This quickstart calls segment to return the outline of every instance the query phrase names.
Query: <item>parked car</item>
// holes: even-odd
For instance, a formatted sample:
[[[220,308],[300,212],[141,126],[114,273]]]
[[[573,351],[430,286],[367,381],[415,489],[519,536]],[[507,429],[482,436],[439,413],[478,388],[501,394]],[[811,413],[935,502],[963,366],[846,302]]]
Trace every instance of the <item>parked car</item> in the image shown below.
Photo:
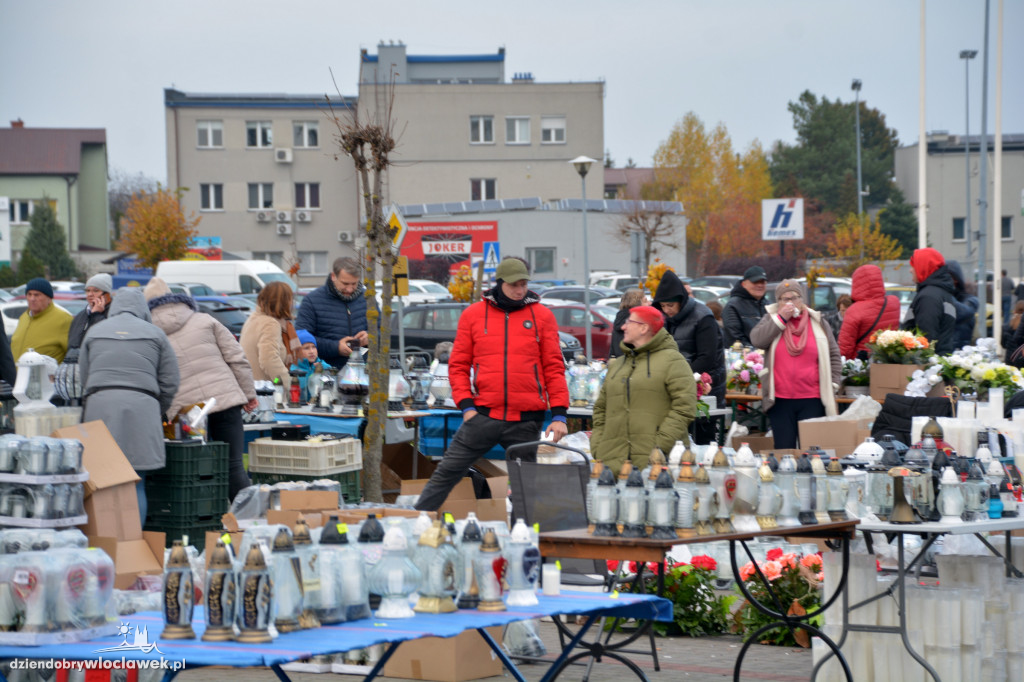
[[[237,339],[240,335],[243,326],[248,317],[248,312],[219,296],[194,296],[195,303],[199,311],[209,314],[224,325]]]
[[[81,282],[70,280],[55,280],[50,282],[52,288],[55,293],[59,292],[68,293],[84,293],[85,284]],[[9,290],[10,294],[14,297],[24,296],[26,284],[22,284]]]
[[[617,310],[610,307],[592,305],[590,311],[592,354],[595,359],[607,359],[609,355],[613,325]],[[567,305],[549,306],[558,321],[559,330],[573,335],[585,350],[586,329],[587,321],[585,306],[580,304]]]
[[[836,302],[839,296],[831,283],[823,283],[819,281],[814,290],[813,297],[813,301],[808,303],[811,308],[820,312],[828,312],[837,310]],[[775,302],[775,290],[780,282],[770,282],[767,285],[764,301],[766,305],[770,304]]]
[[[614,289],[623,292],[630,288],[635,288],[640,285],[641,279],[628,275],[616,274],[614,275],[606,276],[599,279],[594,282],[594,286],[602,286]]]
[[[416,303],[431,303],[449,301],[454,298],[446,287],[432,280],[418,279],[409,279],[409,295],[402,298],[405,305]],[[377,292],[377,300],[380,305],[382,298],[382,282],[378,280],[375,284]]]
[[[215,290],[234,291],[245,293],[257,293],[267,284],[274,281],[284,281],[295,291],[296,286],[292,279],[278,267],[266,260],[232,260],[214,261],[181,260],[177,261],[162,261],[157,265],[156,275],[168,283],[202,282],[211,286],[211,292]]]
[[[890,286],[885,289],[887,295],[894,295],[898,297],[900,302],[900,318],[901,324],[904,320],[907,312],[916,292],[916,286]]]
[[[530,281],[530,288],[534,290],[534,287],[542,287],[546,288],[566,286],[577,286],[578,284],[575,280],[569,279],[534,279]]]
[[[560,301],[570,301],[580,303],[584,303],[584,295],[585,287],[579,286],[561,286],[547,288],[541,295],[542,303],[547,299],[557,299]],[[621,298],[622,292],[608,287],[594,285],[590,287],[590,299],[591,305],[595,305],[599,300],[607,298]]]
[[[437,344],[445,341],[454,342],[459,318],[468,303],[453,302],[411,305],[403,311],[402,324],[406,351],[425,351],[432,354]],[[579,342],[573,335],[559,331],[559,336],[564,359],[569,362],[582,350]],[[398,315],[396,311],[392,316],[391,331],[391,348],[394,353],[399,349],[398,324]]]
[[[717,301],[724,306],[729,297],[729,291],[723,287],[692,287],[692,296],[701,302],[706,304],[712,301]]]
[[[694,287],[705,287],[710,286],[726,288],[730,290],[742,279],[742,275],[714,275],[712,276],[705,276],[689,279],[689,284]]]
[[[23,295],[5,302],[0,303],[0,315],[3,319],[4,328],[9,340],[16,329],[21,316],[29,307]],[[84,297],[76,298],[65,298],[55,295],[54,304],[73,315],[84,309],[87,303]]]
[[[219,293],[206,284],[189,282],[187,283],[168,283],[168,286],[172,293],[186,293],[193,297],[202,296],[215,296]]]

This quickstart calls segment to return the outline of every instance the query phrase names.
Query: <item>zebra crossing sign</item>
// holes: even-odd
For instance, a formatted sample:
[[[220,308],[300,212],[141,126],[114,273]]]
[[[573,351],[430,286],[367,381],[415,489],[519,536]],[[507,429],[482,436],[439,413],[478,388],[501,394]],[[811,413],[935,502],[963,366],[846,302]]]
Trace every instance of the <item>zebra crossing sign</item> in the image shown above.
[[[494,274],[501,259],[500,254],[500,242],[495,241],[493,242],[483,242],[484,266],[484,272],[488,274]]]

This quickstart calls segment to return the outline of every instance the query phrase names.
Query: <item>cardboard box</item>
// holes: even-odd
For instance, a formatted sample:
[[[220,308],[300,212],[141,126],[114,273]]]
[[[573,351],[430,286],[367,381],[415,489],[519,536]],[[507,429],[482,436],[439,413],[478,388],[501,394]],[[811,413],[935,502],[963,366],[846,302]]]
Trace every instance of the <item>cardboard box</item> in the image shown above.
[[[915,371],[925,367],[920,365],[908,365],[873,363],[869,365],[870,389],[870,397],[879,402],[884,403],[885,398],[888,393],[896,393],[903,396],[910,378]],[[944,385],[940,382],[927,393],[927,397],[942,397],[944,393]]]
[[[244,531],[238,530],[223,530],[219,531],[207,531],[205,537],[205,560],[207,568],[219,540],[226,534],[235,554],[240,550],[243,538]]]
[[[735,449],[744,442],[748,444],[752,451],[756,454],[766,454],[774,451],[774,437],[765,435],[761,433],[756,433],[744,437],[740,437],[738,440],[734,437],[733,441]]]
[[[268,525],[282,524],[292,528],[294,527],[300,518],[304,518],[309,528],[319,527],[322,523],[322,516],[320,511],[278,510],[268,510],[266,518]]]
[[[110,537],[120,541],[138,540],[143,536],[135,482],[122,484],[94,491],[83,503],[88,519],[85,524],[78,527],[88,536]]]
[[[140,575],[162,575],[166,537],[164,533],[145,531],[140,539],[121,541],[110,537],[88,536],[89,545],[104,550],[115,563],[115,575],[114,588],[124,590],[129,589]]]
[[[421,512],[415,510],[377,507],[373,508],[344,509],[325,511],[321,513],[321,524],[327,524],[331,516],[337,516],[339,522],[355,524],[363,522],[371,514],[375,514],[378,519],[398,516],[408,518],[417,518]],[[438,518],[437,512],[428,512],[428,516],[432,519]]]
[[[835,450],[837,456],[842,457],[849,455],[866,437],[870,436],[870,422],[866,420],[851,420],[819,418],[800,421],[798,425],[799,429],[799,443],[804,450],[815,445],[827,450]]]
[[[104,489],[126,483],[134,483],[140,480],[133,468],[102,421],[93,421],[59,429],[53,432],[52,436],[58,438],[72,438],[81,441],[83,445],[83,467],[89,474],[89,480],[84,483],[84,494],[86,499],[97,490]],[[141,538],[141,532],[134,539]]]
[[[402,642],[383,668],[384,677],[422,680],[433,680],[439,682],[461,682],[501,675],[503,666],[477,631],[466,631],[454,637],[448,638],[429,637]],[[500,641],[502,627],[486,628],[491,637],[496,641]]]

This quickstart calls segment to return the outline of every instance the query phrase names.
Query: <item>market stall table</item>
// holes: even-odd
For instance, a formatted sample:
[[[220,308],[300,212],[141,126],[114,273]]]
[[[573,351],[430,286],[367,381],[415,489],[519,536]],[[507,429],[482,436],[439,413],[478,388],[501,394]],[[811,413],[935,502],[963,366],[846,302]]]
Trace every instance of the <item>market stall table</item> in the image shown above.
[[[74,661],[140,661],[166,662],[165,680],[171,679],[181,670],[210,666],[269,667],[283,680],[289,679],[281,667],[283,663],[385,643],[391,645],[364,679],[369,681],[380,675],[385,664],[401,642],[429,636],[452,637],[468,630],[477,630],[516,681],[525,682],[523,676],[485,629],[518,621],[562,614],[587,616],[587,623],[579,632],[580,638],[597,618],[604,616],[670,621],[673,617],[671,601],[650,595],[621,594],[617,596],[577,592],[564,592],[559,596],[538,596],[539,604],[531,607],[508,607],[507,611],[495,612],[463,610],[447,614],[417,614],[414,618],[389,620],[367,619],[279,635],[273,642],[265,644],[246,644],[234,642],[204,642],[200,639],[206,627],[203,609],[196,607],[193,625],[197,638],[193,640],[159,640],[164,625],[161,612],[141,612],[122,618],[132,628],[128,634],[89,641],[34,647],[0,646],[0,659],[50,659]],[[551,665],[541,682],[553,680],[565,666],[571,647],[567,648]],[[145,647],[127,643],[134,640],[136,627],[146,633]]]
[[[939,674],[910,644],[906,614],[906,594],[905,577],[913,571],[933,543],[943,535],[974,534],[994,555],[1003,559],[1006,565],[1006,575],[1020,577],[1024,576],[1011,562],[1011,531],[1024,529],[1024,517],[955,523],[932,522],[912,524],[899,524],[875,521],[862,521],[858,529],[863,532],[869,551],[873,553],[871,533],[882,533],[892,535],[897,539],[897,578],[888,589],[852,606],[848,602],[848,595],[844,590],[842,606],[842,631],[837,646],[842,647],[845,641],[847,632],[855,631],[894,634],[900,634],[905,650],[937,681],[941,680]],[[849,623],[849,613],[885,597],[891,596],[896,592],[899,620],[899,626],[865,625]],[[920,535],[925,540],[913,560],[907,563],[905,559],[904,540],[905,535]],[[1005,537],[1005,555],[1000,553],[983,534],[1001,531]],[[814,674],[831,658],[829,653],[815,665]]]
[[[848,680],[853,679],[848,666],[838,646],[821,631],[809,623],[809,619],[828,608],[841,594],[846,601],[846,583],[849,561],[849,544],[859,520],[853,519],[826,523],[748,532],[741,532],[668,539],[610,537],[596,536],[584,529],[543,532],[539,534],[539,544],[542,556],[546,558],[571,558],[601,560],[628,560],[646,564],[652,562],[657,564],[658,595],[664,592],[665,558],[673,546],[704,542],[729,541],[732,566],[737,585],[753,607],[776,619],[775,623],[766,626],[751,636],[740,650],[734,668],[734,679],[739,680],[743,661],[749,646],[757,641],[760,634],[778,627],[803,628],[813,636],[821,638],[838,657]],[[817,610],[801,616],[790,615],[775,597],[770,582],[761,577],[773,597],[775,610],[757,601],[746,589],[740,576],[736,550],[738,545],[742,547],[749,560],[757,565],[746,542],[758,536],[790,535],[809,538],[840,541],[842,552],[842,571],[835,594],[823,599]],[[610,647],[599,639],[595,642],[578,644],[588,652],[577,656],[596,656]],[[614,646],[618,649],[634,640],[643,633],[639,632],[634,636]]]
[[[768,416],[763,410],[761,405],[762,399],[760,392],[753,394],[733,392],[728,392],[724,398],[729,409],[733,423],[737,420],[740,406],[744,405],[750,416],[759,419],[761,432],[767,432],[768,426]],[[848,405],[854,402],[854,398],[842,396],[836,396],[837,408],[841,414]]]

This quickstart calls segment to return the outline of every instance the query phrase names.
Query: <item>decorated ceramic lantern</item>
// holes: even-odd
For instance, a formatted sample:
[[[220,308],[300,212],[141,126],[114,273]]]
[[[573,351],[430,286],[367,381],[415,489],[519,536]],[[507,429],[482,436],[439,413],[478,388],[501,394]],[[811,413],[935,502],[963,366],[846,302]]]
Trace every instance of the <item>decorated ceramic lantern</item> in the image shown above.
[[[161,639],[195,639],[195,633],[192,627],[193,603],[194,598],[193,577],[187,554],[181,540],[174,540],[164,573],[163,584],[163,611],[165,627],[160,636]]]
[[[204,588],[204,602],[207,627],[202,637],[202,641],[230,641],[234,639],[234,628],[236,617],[236,576],[230,552],[223,540],[218,540],[207,569],[206,580]]]
[[[736,473],[729,464],[727,455],[722,450],[717,450],[714,456],[711,468],[708,473],[713,487],[717,495],[718,506],[712,523],[716,533],[722,534],[731,533],[734,529],[731,519],[736,490]]]
[[[460,554],[460,565],[459,594],[457,603],[458,609],[476,609],[479,604],[479,596],[474,574],[474,565],[482,540],[482,534],[475,513],[469,512],[458,549]]]
[[[386,533],[382,544],[383,552],[378,562],[369,569],[367,578],[371,594],[380,594],[380,606],[376,613],[377,618],[410,618],[415,615],[409,604],[409,596],[419,588],[423,576],[419,570],[407,556],[407,541],[403,530],[398,526],[392,526]]]
[[[419,598],[413,611],[428,613],[446,613],[456,611],[456,606],[453,598],[458,588],[458,579],[461,574],[459,568],[459,555],[451,544],[446,541],[447,530],[440,520],[435,520],[430,527],[421,533],[414,553],[413,562],[420,571],[422,578],[419,588]]]
[[[965,507],[965,501],[961,483],[952,467],[946,467],[942,474],[940,489],[937,501],[937,507],[941,515],[941,522],[946,523],[962,523],[962,517]]]
[[[274,624],[279,633],[292,632],[301,629],[299,618],[303,611],[303,582],[301,572],[301,565],[292,540],[291,533],[287,528],[281,527],[274,538],[272,550],[271,575],[275,590],[275,613]]]
[[[493,529],[487,529],[475,561],[475,577],[479,592],[479,602],[478,609],[482,611],[504,611],[506,607],[502,599],[502,583],[505,573],[506,560],[502,555],[497,541],[497,537]]]
[[[718,502],[718,496],[711,484],[707,469],[704,465],[700,464],[695,475],[696,500],[695,515],[695,527],[697,535],[712,535],[716,532],[711,524],[717,512]]]
[[[507,605],[520,606],[537,605],[536,584],[539,577],[541,558],[539,550],[532,544],[529,529],[521,517],[515,523],[506,546],[504,554],[506,561],[506,580],[509,590],[507,600]]]
[[[774,481],[775,476],[766,459],[758,470],[760,482],[756,515],[756,521],[760,530],[770,530],[778,527],[777,516],[783,504],[783,496],[779,488]]]

